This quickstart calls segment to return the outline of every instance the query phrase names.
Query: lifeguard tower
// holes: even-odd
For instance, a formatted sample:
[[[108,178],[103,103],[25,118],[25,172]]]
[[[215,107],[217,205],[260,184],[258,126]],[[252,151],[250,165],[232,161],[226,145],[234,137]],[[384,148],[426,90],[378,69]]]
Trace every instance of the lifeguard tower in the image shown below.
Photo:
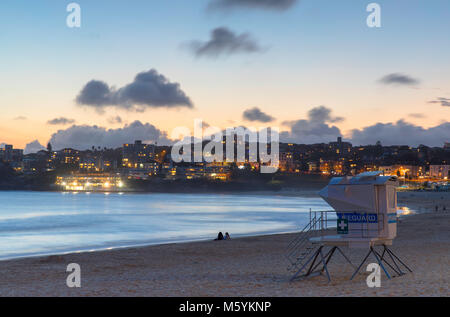
[[[411,271],[389,248],[397,234],[397,201],[396,188],[398,184],[396,177],[386,176],[381,176],[382,172],[366,172],[353,177],[335,177],[318,194],[335,210],[329,211],[310,212],[310,222],[302,231],[296,239],[289,244],[287,256],[291,263],[291,267],[295,272],[292,280],[302,277],[307,277],[317,273],[325,272],[329,281],[331,280],[327,265],[336,251],[340,252],[347,262],[356,268],[351,278],[355,276],[368,258],[372,254],[390,280],[391,276],[384,263],[398,275],[406,274],[400,269],[400,265]],[[341,249],[344,245],[350,249],[359,248],[368,249],[368,253],[359,266],[355,267]],[[381,246],[382,250],[381,254],[376,250],[375,246]],[[315,269],[321,266],[320,270]],[[329,248],[328,252],[324,251]]]

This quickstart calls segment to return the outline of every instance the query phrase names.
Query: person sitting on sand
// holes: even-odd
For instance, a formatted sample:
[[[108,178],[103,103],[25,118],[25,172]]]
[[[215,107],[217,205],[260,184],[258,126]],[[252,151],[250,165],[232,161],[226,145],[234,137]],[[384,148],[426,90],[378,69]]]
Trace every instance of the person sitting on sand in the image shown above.
[[[228,232],[226,232],[225,235],[224,240],[231,240],[231,238]]]
[[[219,232],[217,238],[216,237],[215,241],[224,240],[224,236],[223,236],[222,232]]]

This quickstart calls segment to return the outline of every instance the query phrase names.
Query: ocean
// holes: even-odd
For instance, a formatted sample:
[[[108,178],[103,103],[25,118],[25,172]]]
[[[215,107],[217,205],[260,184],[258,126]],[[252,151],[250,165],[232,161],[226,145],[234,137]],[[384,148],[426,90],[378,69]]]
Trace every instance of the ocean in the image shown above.
[[[229,232],[232,237],[291,232],[301,230],[309,221],[309,209],[318,210],[330,210],[329,206],[320,198],[284,196],[272,194],[172,194],[152,193],[148,194],[118,193],[76,193],[13,191],[0,191],[0,259],[89,251],[124,247],[214,239],[219,231]]]

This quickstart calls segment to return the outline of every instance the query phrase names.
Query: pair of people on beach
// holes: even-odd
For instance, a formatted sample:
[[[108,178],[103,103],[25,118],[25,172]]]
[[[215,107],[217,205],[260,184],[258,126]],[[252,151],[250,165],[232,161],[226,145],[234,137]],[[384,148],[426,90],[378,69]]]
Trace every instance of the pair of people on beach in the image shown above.
[[[231,240],[231,238],[228,232],[225,233],[225,237],[222,233],[223,232],[220,232],[219,231],[218,236],[215,240],[215,241],[224,240]]]

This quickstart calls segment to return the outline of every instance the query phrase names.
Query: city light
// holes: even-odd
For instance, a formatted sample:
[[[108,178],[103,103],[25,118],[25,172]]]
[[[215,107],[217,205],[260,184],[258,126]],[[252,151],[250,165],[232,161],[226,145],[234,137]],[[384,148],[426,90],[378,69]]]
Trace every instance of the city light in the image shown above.
[[[113,191],[125,188],[125,184],[120,177],[110,175],[94,174],[77,174],[79,175],[63,176],[58,176],[57,178],[56,185],[61,186],[63,190],[68,191],[87,191],[91,192],[102,191]]]

